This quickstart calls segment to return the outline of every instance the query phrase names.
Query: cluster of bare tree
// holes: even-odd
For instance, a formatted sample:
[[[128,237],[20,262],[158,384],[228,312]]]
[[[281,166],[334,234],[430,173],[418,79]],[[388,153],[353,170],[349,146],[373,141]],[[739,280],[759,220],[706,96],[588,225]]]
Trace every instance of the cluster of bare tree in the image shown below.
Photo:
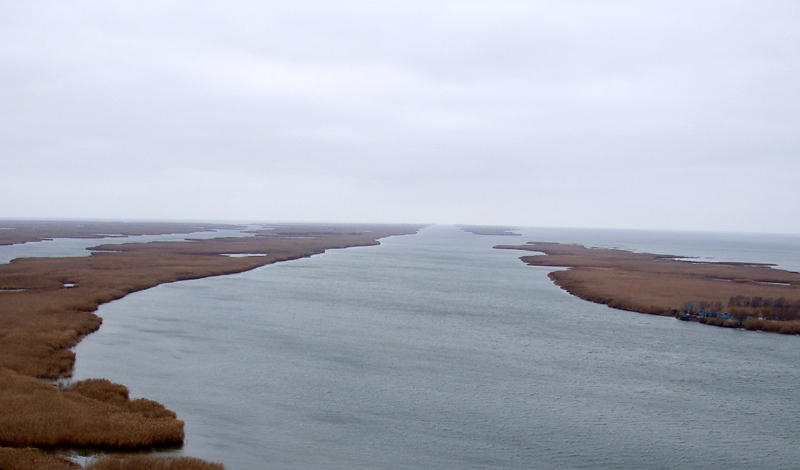
[[[734,296],[729,299],[728,306],[731,316],[738,318],[743,317],[743,318],[752,317],[770,320],[785,321],[800,320],[800,299],[792,301],[782,297],[776,299],[768,298],[763,298],[759,296],[748,297],[742,296]]]
[[[749,297],[740,296],[731,297],[726,307],[719,301],[714,302],[710,301],[685,302],[681,315],[697,316],[715,318],[729,318],[743,322],[748,319],[758,319],[780,321],[787,321],[800,320],[800,299],[792,301],[782,297],[775,299],[757,296]]]
[[[685,302],[684,306],[683,313],[690,314],[695,314],[705,313],[718,314],[722,313],[723,309],[723,305],[720,301],[715,302],[707,301],[701,301],[697,302]]]

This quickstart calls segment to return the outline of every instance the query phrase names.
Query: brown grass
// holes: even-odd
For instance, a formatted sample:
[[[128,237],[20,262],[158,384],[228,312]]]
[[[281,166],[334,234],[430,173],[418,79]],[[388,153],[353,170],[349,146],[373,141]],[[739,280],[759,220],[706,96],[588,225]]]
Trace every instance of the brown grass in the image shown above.
[[[767,332],[773,332],[783,334],[800,334],[800,321],[778,321],[749,318],[744,323],[744,328],[751,330],[759,330]]]
[[[239,226],[222,224],[176,223],[154,222],[143,222],[61,221],[0,220],[0,245],[6,245],[38,241],[55,238],[102,238],[103,234],[110,235],[156,235],[178,233],[189,233],[214,230],[215,229],[230,229],[243,228]]]
[[[0,292],[0,366],[40,378],[57,378],[70,375],[75,356],[68,349],[76,344],[82,337],[98,328],[101,321],[93,312],[102,304],[122,297],[128,293],[146,289],[162,283],[240,272],[275,262],[314,255],[330,249],[377,244],[380,237],[416,232],[417,227],[397,226],[353,227],[326,227],[286,226],[283,231],[266,231],[254,237],[204,240],[192,242],[168,242],[101,246],[106,251],[80,258],[30,258],[13,260],[10,264],[0,265],[0,289],[29,289],[23,292]],[[268,256],[239,258],[220,256],[224,253],[266,253]],[[63,288],[65,282],[77,284],[72,288]]]
[[[37,378],[53,379],[71,376],[75,356],[69,349],[100,326],[102,320],[93,313],[101,304],[162,283],[240,272],[275,262],[314,255],[329,249],[378,244],[378,238],[417,232],[417,226],[317,226],[295,225],[258,233],[255,237],[140,244],[111,245],[88,257],[18,259],[0,267],[0,289],[28,289],[23,292],[0,292],[0,445],[16,447],[97,447],[119,449],[149,448],[156,445],[179,444],[183,439],[183,423],[171,412],[158,403],[146,399],[130,400],[126,388],[103,380],[82,381],[62,390]],[[198,466],[190,460],[170,460],[169,467],[166,460],[152,468],[219,468]],[[136,457],[116,462],[124,468],[151,468],[134,466],[145,461]],[[232,253],[267,253],[262,257],[234,258],[220,255]],[[4,458],[26,459],[30,452],[4,451]],[[120,229],[108,229],[102,232],[125,233]],[[67,282],[76,284],[74,288],[63,288]],[[117,465],[111,460],[104,465]]]
[[[743,326],[739,321],[734,319],[712,318],[706,318],[703,317],[696,319],[697,322],[709,325],[714,326],[729,328],[739,328]]]
[[[145,448],[159,445],[180,444],[184,441],[183,422],[177,419],[175,414],[160,404],[146,399],[129,400],[126,387],[103,380],[92,380],[79,382],[68,388],[61,390],[52,384],[5,369],[0,369],[0,417],[0,445],[12,447],[81,447],[127,449]]]
[[[30,448],[24,449],[16,449],[0,447],[0,469],[5,470],[80,470],[81,466],[64,457],[58,457],[45,454],[35,449]]]
[[[210,463],[197,458],[187,457],[162,457],[147,455],[103,456],[90,461],[83,467],[67,458],[46,454],[34,448],[17,449],[5,447],[0,447],[0,470],[79,470],[83,468],[87,470],[223,470],[224,466],[218,463]]]
[[[550,273],[550,278],[566,291],[583,299],[630,311],[661,315],[673,315],[688,302],[719,302],[726,306],[732,296],[800,299],[800,274],[766,266],[737,263],[707,263],[680,261],[673,256],[631,252],[552,243],[530,243],[522,246],[496,246],[502,249],[516,249],[544,253],[546,256],[525,256],[520,259],[532,266],[566,267],[570,269]],[[795,331],[794,322],[776,322],[782,326],[766,323],[753,323],[751,328],[784,333]],[[705,323],[728,327],[738,327],[740,322],[709,319]],[[764,325],[763,329],[754,326]]]
[[[90,463],[84,468],[87,470],[223,470],[224,468],[222,464],[206,462],[200,459],[189,457],[159,457],[140,455],[133,455],[124,457],[112,456],[106,456]]]

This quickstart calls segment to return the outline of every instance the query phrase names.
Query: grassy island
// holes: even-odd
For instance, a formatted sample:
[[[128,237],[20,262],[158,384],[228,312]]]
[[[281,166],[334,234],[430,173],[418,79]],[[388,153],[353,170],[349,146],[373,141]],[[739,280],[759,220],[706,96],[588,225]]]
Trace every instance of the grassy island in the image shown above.
[[[632,252],[567,244],[533,242],[523,245],[499,245],[494,248],[521,250],[545,254],[522,256],[521,260],[532,266],[563,267],[568,269],[551,272],[549,276],[556,284],[571,294],[586,300],[625,310],[658,315],[673,315],[680,318],[718,326],[743,328],[790,334],[800,334],[800,273],[776,269],[764,264],[684,261],[675,256]]]
[[[282,225],[255,231],[251,237],[98,246],[92,256],[61,258],[22,258],[0,266],[0,469],[50,468],[81,468],[70,461],[36,450],[66,448],[118,451],[145,450],[164,445],[180,445],[184,440],[183,424],[174,413],[158,403],[145,399],[130,400],[126,387],[99,378],[59,385],[55,380],[71,377],[75,356],[70,349],[85,336],[100,327],[103,320],[94,313],[99,305],[163,283],[243,272],[272,263],[320,254],[329,249],[379,244],[378,239],[389,236],[415,233],[421,227],[404,225],[362,226]],[[210,230],[221,226],[189,224],[139,224],[139,228],[123,225],[107,226],[102,223],[71,223],[37,223],[43,231],[37,233],[30,224],[0,221],[1,232],[11,244],[55,237],[80,237],[104,234],[187,233],[197,230]],[[86,467],[96,469],[216,469],[222,466],[190,458],[158,458],[138,455],[104,458]]]

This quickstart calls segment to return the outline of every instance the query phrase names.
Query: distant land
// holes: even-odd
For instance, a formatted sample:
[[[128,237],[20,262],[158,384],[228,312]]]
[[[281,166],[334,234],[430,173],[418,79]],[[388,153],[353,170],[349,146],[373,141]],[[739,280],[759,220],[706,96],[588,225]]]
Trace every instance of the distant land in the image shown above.
[[[99,245],[89,257],[23,258],[0,265],[0,468],[81,469],[79,465],[67,459],[43,452],[39,449],[89,449],[109,451],[140,451],[166,445],[180,445],[184,440],[183,422],[162,404],[146,399],[129,400],[127,387],[101,379],[91,379],[59,386],[57,380],[70,377],[76,356],[69,350],[85,336],[99,328],[103,320],[94,313],[100,305],[163,283],[243,272],[272,263],[311,256],[330,249],[374,245],[383,237],[416,233],[423,226],[407,225],[275,225],[251,231],[253,236],[186,241]],[[106,236],[170,234],[223,229],[246,229],[242,226],[211,224],[33,221],[0,221],[0,244],[26,243],[52,238],[101,238]],[[223,466],[188,457],[172,458],[123,453],[88,465],[86,469],[137,468],[200,470],[219,469]]]
[[[508,236],[521,236],[521,234],[513,232],[520,229],[515,227],[501,226],[466,225],[458,225],[457,227],[465,231],[478,235]]]
[[[556,284],[571,294],[586,300],[625,310],[658,315],[672,315],[682,319],[718,326],[792,334],[800,334],[800,273],[777,269],[761,264],[683,261],[678,256],[631,252],[615,249],[597,248],[555,243],[531,242],[524,245],[499,245],[494,248],[520,250],[541,253],[545,255],[525,256],[520,259],[532,266],[563,267],[568,269],[551,272],[549,276]]]
[[[0,245],[7,245],[46,240],[57,238],[86,238],[84,239],[145,235],[184,234],[217,230],[227,230],[242,229],[242,225],[222,224],[157,222],[120,222],[86,221],[0,220]]]

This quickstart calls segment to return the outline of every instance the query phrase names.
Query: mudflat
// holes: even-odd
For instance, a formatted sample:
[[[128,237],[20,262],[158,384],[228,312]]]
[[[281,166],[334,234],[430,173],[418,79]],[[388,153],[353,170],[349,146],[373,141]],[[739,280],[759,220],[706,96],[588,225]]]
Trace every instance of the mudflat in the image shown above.
[[[268,230],[257,230],[252,237],[211,239],[180,242],[158,242],[99,246],[91,256],[66,258],[21,258],[0,266],[0,446],[23,448],[93,448],[123,450],[146,449],[162,445],[180,445],[183,441],[183,422],[161,404],[145,399],[131,400],[125,387],[100,378],[59,386],[51,381],[71,376],[75,355],[69,349],[101,325],[102,320],[94,313],[99,305],[163,283],[241,272],[276,262],[314,255],[329,249],[374,245],[383,237],[415,233],[421,226],[399,225],[281,225]],[[23,461],[43,462],[48,456],[8,450],[0,447],[0,458],[19,462],[10,468],[24,468]],[[198,226],[175,225],[128,228],[127,234],[170,233],[174,229],[195,232]],[[209,463],[185,458],[171,468],[211,468]],[[24,241],[46,238],[56,232],[46,230],[41,234],[29,233]],[[105,225],[99,233],[124,233],[119,228],[111,232]],[[53,465],[59,468],[65,462],[53,460]],[[146,468],[134,462],[129,468]],[[82,229],[75,229],[71,234],[78,236]]]
[[[771,268],[767,265],[738,263],[714,263],[679,260],[677,256],[645,253],[635,253],[616,249],[588,248],[578,245],[536,242],[523,245],[499,245],[494,248],[521,250],[544,254],[520,257],[522,261],[533,266],[562,267],[568,269],[550,272],[549,276],[556,284],[571,294],[583,299],[620,309],[658,315],[673,315],[718,326],[737,327],[791,334],[800,333],[800,273]]]

